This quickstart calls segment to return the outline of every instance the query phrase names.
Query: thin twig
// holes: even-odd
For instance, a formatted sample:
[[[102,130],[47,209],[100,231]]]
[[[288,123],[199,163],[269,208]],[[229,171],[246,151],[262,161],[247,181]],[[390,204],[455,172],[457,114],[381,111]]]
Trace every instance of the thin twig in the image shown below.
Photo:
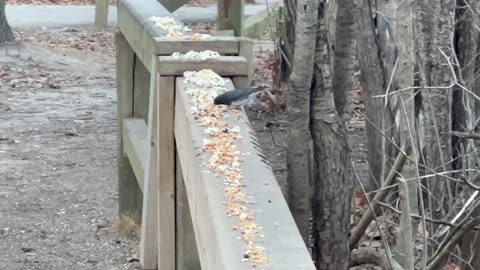
[[[385,249],[387,257],[389,263],[393,270],[393,268],[392,255],[389,247],[385,237],[379,223],[376,215],[373,217],[378,225],[378,230],[381,237],[381,239]],[[366,194],[365,191],[364,187],[359,177],[357,171],[356,173],[355,165],[351,159],[351,163],[352,167],[357,180],[361,188],[363,193]],[[368,197],[369,196],[366,196],[367,202],[369,206],[372,211],[374,210],[371,202]]]
[[[360,221],[354,231],[353,231],[349,240],[350,250],[353,250],[356,246],[361,238],[363,234],[371,222],[375,217],[375,212],[379,209],[379,205],[374,202],[372,205],[372,209],[367,209],[367,211],[362,217]],[[407,159],[407,154],[403,154],[407,151],[411,151],[410,149],[402,148],[395,161],[390,171],[383,184],[383,186],[390,185],[394,180],[396,176],[402,169],[404,164]],[[375,195],[373,201],[383,201],[388,194],[388,190],[382,190]]]
[[[457,137],[467,139],[480,140],[480,134],[476,133],[463,132],[457,131],[451,131],[447,133],[444,134],[448,134],[448,135]]]

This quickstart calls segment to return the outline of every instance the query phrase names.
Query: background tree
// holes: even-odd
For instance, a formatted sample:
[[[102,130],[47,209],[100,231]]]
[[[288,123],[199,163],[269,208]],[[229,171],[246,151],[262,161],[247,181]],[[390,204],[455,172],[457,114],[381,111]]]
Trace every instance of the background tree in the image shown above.
[[[311,84],[313,73],[314,58],[310,56],[314,53],[315,47],[315,32],[317,20],[318,0],[298,0],[296,5],[303,8],[296,8],[296,16],[297,18],[295,30],[295,53],[293,57],[291,72],[289,76],[289,90],[287,111],[289,124],[288,144],[287,157],[289,201],[289,206],[305,242],[308,243],[308,236],[310,208],[310,198],[311,194],[310,181],[312,174],[312,159],[313,155],[312,146],[312,141],[310,131],[310,100]]]
[[[313,257],[319,269],[346,269],[349,261],[344,258],[349,258],[348,237],[350,226],[350,210],[353,191],[353,183],[350,171],[350,155],[348,147],[347,129],[343,119],[350,119],[351,111],[351,103],[354,67],[355,44],[354,40],[355,4],[350,0],[337,0],[334,40],[334,52],[332,56],[330,46],[328,20],[328,2],[321,0],[319,7],[314,72],[314,81],[311,98],[311,128],[314,140],[315,150],[315,156],[314,171],[316,171],[313,188],[313,235],[314,242]]]
[[[353,265],[369,261],[383,266],[390,265],[395,269],[439,269],[453,253],[452,261],[459,264],[464,259],[472,258],[466,266],[480,269],[475,259],[480,253],[474,248],[480,241],[480,236],[470,230],[480,223],[480,203],[476,197],[480,190],[478,127],[480,120],[480,62],[478,42],[480,38],[479,1],[468,0],[456,1],[371,0],[343,1],[305,0],[301,1],[285,0],[285,19],[280,25],[283,79],[289,82],[288,110],[290,130],[288,163],[289,175],[289,202],[305,240],[312,234],[312,255],[320,269],[346,269],[350,250],[344,249],[349,230],[351,189],[352,181],[345,123],[351,113],[351,94],[356,54],[361,74],[360,81],[364,90],[367,139],[367,154],[371,175],[368,185],[372,193],[369,197],[371,204],[352,232],[349,241]],[[366,250],[358,245],[367,230],[378,230],[382,240],[383,250]],[[316,41],[312,53],[311,31],[316,26]],[[313,192],[311,208],[305,186],[309,186]],[[318,2],[316,25],[311,18],[316,15],[311,8]],[[313,76],[310,76],[312,59],[308,55],[313,55]],[[312,221],[308,222],[308,211],[312,212]],[[313,142],[313,151],[310,147],[310,138]],[[302,134],[298,139],[291,135]]]
[[[321,0],[299,0],[295,1],[285,1],[286,19],[281,25],[282,40],[281,47],[284,56],[282,72],[289,72],[287,78],[289,89],[287,110],[289,122],[289,133],[287,161],[288,167],[288,199],[291,210],[306,242],[311,234],[313,238],[313,257],[320,269],[347,269],[349,255],[348,238],[353,181],[350,175],[350,160],[347,139],[347,130],[343,119],[348,119],[351,112],[351,94],[353,81],[355,45],[354,40],[354,31],[355,9],[352,1],[339,0],[336,7],[338,20],[332,22],[328,14],[329,2]],[[336,54],[332,50],[332,40],[335,40]],[[311,211],[313,217],[311,224],[308,220]],[[338,93],[338,103],[334,93]],[[291,37],[293,27],[295,36]],[[310,223],[313,229],[309,231]]]
[[[14,36],[12,30],[7,21],[5,11],[5,0],[0,0],[0,43],[8,42],[14,40]]]

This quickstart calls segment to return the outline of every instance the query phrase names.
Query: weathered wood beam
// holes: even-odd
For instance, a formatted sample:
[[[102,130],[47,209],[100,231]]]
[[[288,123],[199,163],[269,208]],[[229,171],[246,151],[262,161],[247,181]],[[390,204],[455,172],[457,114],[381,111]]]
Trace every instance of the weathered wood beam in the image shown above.
[[[158,71],[162,76],[183,76],[184,71],[188,70],[191,71],[199,71],[203,69],[210,69],[222,76],[248,76],[249,71],[248,66],[248,61],[244,57],[238,56],[223,56],[218,59],[203,60],[195,59],[176,59],[171,56],[159,56]]]
[[[123,138],[123,119],[133,117],[133,80],[134,52],[121,32],[117,32],[115,36],[116,52],[117,104],[117,121],[118,129],[117,133],[118,147],[118,183],[119,213],[120,217],[124,215],[131,217],[137,222],[141,221],[142,197],[142,193],[135,178],[135,175],[128,159],[125,155]]]
[[[201,270],[201,267],[198,253],[193,226],[187,195],[180,162],[178,152],[176,154],[176,253],[177,259],[176,264],[177,270]]]
[[[250,86],[253,74],[253,56],[254,58],[253,51],[254,41],[251,39],[242,37],[238,37],[240,38],[237,38],[239,42],[239,56],[241,56],[247,59],[248,67],[247,65],[248,71],[248,86],[241,86],[244,87],[248,87]],[[237,85],[237,80],[233,82]]]
[[[95,20],[94,23],[95,27],[104,28],[107,26],[108,18],[108,9],[109,1],[107,0],[96,0],[95,16]]]
[[[221,54],[232,54],[237,55],[239,52],[239,44],[238,39],[232,36],[215,36],[210,39],[194,41],[183,38],[159,37],[154,38],[156,42],[156,53],[159,55],[170,55],[175,52],[184,53],[191,51],[197,51],[210,50],[215,51]]]
[[[149,95],[150,93],[150,74],[148,69],[144,65],[141,61],[137,54],[134,62],[134,85],[133,108],[133,114],[135,118],[139,118],[144,119],[145,122],[148,122]]]
[[[217,21],[216,19],[217,24],[216,26],[218,31],[223,30],[233,30],[236,37],[237,36],[242,36],[243,27],[244,9],[244,0],[217,0]]]
[[[127,155],[133,170],[139,186],[143,193],[144,185],[144,173],[146,164],[146,160],[148,152],[147,130],[147,126],[144,120],[136,118],[129,119],[123,119],[123,136],[124,150]]]
[[[274,3],[266,9],[256,14],[245,19],[243,26],[242,36],[252,38],[260,38],[266,30],[270,30],[271,28],[275,28],[277,20],[279,16],[278,3]]]
[[[189,111],[189,98],[185,91],[186,87],[183,82],[183,78],[177,78],[176,89],[175,128],[176,143],[189,203],[202,269],[227,269],[231,270],[242,269],[251,269],[250,265],[242,261],[245,249],[244,242],[237,239],[240,235],[239,231],[235,231],[231,228],[237,224],[235,218],[226,217],[226,208],[221,204],[224,200],[224,181],[222,177],[217,177],[202,165],[205,161],[205,155],[202,150],[204,140],[207,136]],[[245,185],[245,192],[247,196],[252,196],[255,201],[251,206],[260,211],[256,211],[255,216],[258,225],[263,227],[264,238],[261,244],[264,248],[269,260],[268,269],[274,270],[279,269],[315,269],[306,247],[297,228],[270,166],[255,146],[256,137],[252,135],[247,116],[243,112],[238,120],[236,114],[229,113],[225,121],[233,126],[239,126],[244,139],[236,144],[240,152],[251,154],[242,164]],[[232,89],[233,85],[230,80],[228,88]]]
[[[155,37],[161,37],[166,35],[167,33],[159,27],[155,27],[154,23],[147,19],[151,16],[155,16],[161,13],[164,9],[156,0],[119,0],[117,4],[117,22],[118,27],[125,37],[137,56],[148,70],[150,71],[152,58],[150,57],[155,54],[156,46]]]
[[[206,40],[191,41],[184,38],[174,38],[166,37],[166,32],[160,28],[154,26],[153,22],[148,20],[149,16],[154,16],[162,11],[163,7],[154,0],[119,0],[117,7],[118,19],[118,26],[137,56],[146,68],[150,71],[151,65],[151,55],[155,54],[160,55],[170,55],[175,52],[185,53],[192,50],[196,51],[207,50],[211,50],[216,51],[221,54],[238,54],[241,49],[239,42],[235,37],[223,36],[216,36]],[[178,25],[183,22],[177,21]]]
[[[231,37],[235,36],[235,34],[233,30],[218,30],[220,31],[216,31],[211,35],[216,36],[233,36]]]
[[[159,233],[158,242],[159,251],[158,252],[158,260],[162,270],[176,270],[176,236],[175,195],[175,187],[176,183],[175,172],[175,146],[174,131],[175,87],[175,77],[166,77],[160,76],[160,73],[156,73],[157,78],[158,106],[158,114],[159,120],[157,132],[159,136],[157,149],[159,158],[159,183],[156,190],[158,199],[157,205],[158,217],[158,225],[157,229]]]
[[[144,270],[148,269],[150,270],[157,269],[158,263],[158,243],[157,239],[158,233],[158,208],[158,197],[157,190],[159,182],[158,180],[160,175],[158,143],[159,139],[159,135],[158,131],[159,127],[158,92],[156,77],[156,63],[152,60],[152,65],[151,69],[153,74],[150,83],[148,114],[147,137],[147,148],[146,159],[144,184],[142,225],[141,230],[140,255],[140,262]]]

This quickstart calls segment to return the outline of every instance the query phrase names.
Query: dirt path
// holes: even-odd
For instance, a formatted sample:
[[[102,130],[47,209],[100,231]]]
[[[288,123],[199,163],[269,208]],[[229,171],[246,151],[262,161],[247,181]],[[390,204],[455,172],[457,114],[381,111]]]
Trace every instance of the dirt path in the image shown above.
[[[137,242],[117,236],[111,229],[117,220],[116,163],[115,76],[114,58],[98,54],[82,54],[75,50],[54,50],[28,43],[18,47],[0,48],[1,81],[4,85],[0,89],[0,251],[0,269],[135,269],[139,263],[128,263],[127,259],[136,252]],[[8,78],[14,74],[13,81]]]

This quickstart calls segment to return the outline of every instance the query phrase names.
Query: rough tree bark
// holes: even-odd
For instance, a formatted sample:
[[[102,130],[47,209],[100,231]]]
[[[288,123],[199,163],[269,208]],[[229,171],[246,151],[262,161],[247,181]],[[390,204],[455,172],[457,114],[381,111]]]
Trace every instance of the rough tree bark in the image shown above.
[[[12,30],[7,21],[5,13],[5,0],[0,0],[0,43],[8,42],[14,40],[14,36]]]
[[[373,97],[385,93],[386,85],[383,75],[382,64],[379,58],[379,51],[376,40],[375,32],[375,28],[370,0],[362,0],[358,3],[359,7],[359,20],[357,34],[357,56],[361,73],[360,81],[364,92],[365,113],[367,118],[372,122],[366,122],[367,142],[367,155],[371,176],[367,190],[374,190],[380,186],[384,152],[383,150],[383,136],[375,127],[382,127],[382,118],[386,118],[391,124],[391,117],[388,116],[389,110],[384,109],[383,102],[384,99]]]
[[[419,36],[421,45],[419,59],[420,63],[421,85],[435,88],[421,90],[421,111],[423,118],[422,132],[424,135],[422,152],[424,159],[425,166],[436,171],[448,171],[452,168],[451,163],[447,163],[452,158],[451,140],[448,134],[452,126],[451,118],[452,98],[452,91],[449,86],[453,83],[453,78],[448,61],[452,62],[455,4],[455,0],[444,0],[442,1],[418,1],[417,23],[421,24],[417,27],[420,31]],[[433,218],[439,219],[444,218],[448,210],[448,206],[453,204],[453,193],[449,182],[444,178],[436,176],[429,179],[427,187],[433,195],[429,200]]]
[[[480,5],[478,1],[466,0],[458,0],[456,12],[456,18],[454,42],[454,47],[458,62],[458,66],[455,70],[459,83],[469,90],[473,90],[475,85],[475,61],[478,47],[477,42],[479,36],[479,32],[475,22],[477,15],[472,12],[479,9]],[[452,129],[456,131],[467,132],[474,132],[475,119],[475,98],[470,94],[466,92],[459,86],[455,86],[453,90],[452,115]],[[452,145],[454,158],[462,156],[461,149],[462,147],[468,156],[464,159],[458,159],[454,164],[455,169],[468,168],[474,168],[476,156],[474,153],[475,149],[474,141],[470,139],[464,139],[452,137]],[[470,179],[473,175],[467,173],[466,177]]]
[[[350,91],[353,79],[353,56],[355,52],[354,41],[354,28],[355,14],[354,1],[344,0],[337,1],[338,7],[336,30],[335,61],[336,71],[343,73],[336,76],[332,75],[331,58],[329,54],[327,16],[327,1],[321,0],[318,11],[318,23],[315,54],[314,85],[312,89],[312,95],[311,128],[314,141],[315,153],[315,173],[314,194],[312,202],[314,247],[312,253],[318,269],[347,269],[349,254],[348,237],[350,221],[350,211],[353,186],[350,175],[349,164],[350,159],[347,141],[347,131],[344,122],[338,113],[335,106],[334,91]]]
[[[386,73],[384,78],[389,80],[392,84],[386,86],[390,93],[400,89],[407,89],[388,96],[388,104],[391,106],[395,124],[393,128],[395,137],[399,137],[399,141],[395,142],[402,148],[409,149],[415,149],[416,133],[415,127],[414,78],[414,69],[415,63],[414,59],[413,16],[413,0],[399,0],[395,1],[386,1],[381,3],[377,8],[381,14],[377,19],[381,22],[378,31],[379,39],[382,45],[380,50],[384,56],[383,61]],[[405,221],[400,225],[397,244],[394,250],[398,261],[405,269],[413,269],[413,256],[408,256],[413,254],[413,242],[404,240],[412,238],[411,219],[402,215],[402,221]],[[406,181],[403,185],[405,188],[400,195],[409,202],[403,202],[401,205],[410,209],[401,209],[406,213],[417,213],[418,209],[417,198],[417,181]],[[416,160],[416,151],[411,151],[409,158],[403,167],[401,174],[404,179],[416,179],[416,162],[411,162]]]
[[[297,4],[295,0],[284,0],[284,7],[279,10],[281,10],[282,18],[278,25],[279,37],[279,46],[282,53],[281,55],[280,72],[280,83],[287,83],[289,77],[291,72],[291,64],[293,60],[294,53],[295,39],[295,22],[296,18],[295,9],[296,4]]]
[[[382,101],[382,110],[373,113],[383,112],[380,118],[381,123],[378,127],[384,132],[387,138],[381,137],[381,147],[374,151],[381,151],[382,155],[380,160],[375,162],[380,163],[381,172],[377,172],[380,178],[380,183],[383,184],[383,180],[390,170],[393,160],[398,154],[398,149],[400,142],[398,127],[394,124],[399,122],[395,119],[399,112],[398,96],[389,94],[398,88],[398,81],[394,74],[398,65],[397,61],[398,59],[397,37],[395,36],[394,21],[392,18],[396,18],[396,11],[397,1],[376,1],[375,9],[377,12],[375,18],[377,29],[376,41],[379,51],[379,56],[381,63],[384,83],[383,90],[387,96]],[[389,141],[393,141],[397,145],[393,145]]]
[[[460,0],[457,2],[455,34],[454,41],[459,66],[456,70],[457,76],[461,81],[460,83],[468,89],[475,91],[476,84],[475,79],[476,60],[479,47],[477,43],[480,37],[480,32],[477,28],[475,21],[478,15],[473,12],[480,9],[480,2],[469,0]],[[453,94],[452,115],[453,130],[464,131],[474,131],[476,118],[480,116],[475,114],[476,106],[474,97],[457,86],[454,90]],[[456,138],[452,138],[452,145],[454,153],[454,157],[462,157],[462,151],[467,156],[458,160],[458,162],[454,163],[455,169],[470,168],[475,168],[478,152],[475,148],[475,142],[471,140]],[[474,269],[480,269],[480,234],[477,232],[470,232],[465,235],[461,242],[461,252],[462,258],[469,262]],[[472,181],[473,175],[467,173],[466,177]],[[475,215],[480,215],[480,210]],[[473,190],[467,193],[469,196]]]
[[[354,17],[357,10],[354,0],[345,1],[341,0],[329,1],[326,7],[330,10],[336,10],[335,23],[335,27],[326,27],[335,30],[334,41],[330,36],[329,38],[334,44],[334,53],[333,74],[334,94],[335,106],[339,116],[346,121],[350,120],[353,109],[353,97],[352,93],[353,79],[353,72],[355,68],[355,45],[356,41],[355,36],[355,32]],[[336,5],[335,8],[329,8],[330,5]],[[333,19],[327,17],[327,23]]]
[[[289,126],[287,158],[288,180],[288,200],[290,209],[305,242],[308,243],[309,233],[309,224],[311,191],[310,187],[312,174],[311,170],[312,166],[313,150],[312,141],[310,130],[310,98],[314,59],[312,56],[315,50],[315,35],[317,27],[317,16],[319,0],[298,0],[296,9],[295,46],[295,50],[292,70],[289,79],[289,90],[287,102],[287,110]]]
[[[480,56],[479,58],[480,52],[480,45],[479,45],[477,49],[477,56],[475,60],[475,74],[476,78],[475,80],[473,92],[478,96],[480,96]],[[475,110],[476,122],[480,116],[480,100],[476,99],[475,102]],[[475,123],[478,125],[475,127],[477,132],[480,132],[480,123]],[[477,38],[477,44],[480,44],[480,34]]]

